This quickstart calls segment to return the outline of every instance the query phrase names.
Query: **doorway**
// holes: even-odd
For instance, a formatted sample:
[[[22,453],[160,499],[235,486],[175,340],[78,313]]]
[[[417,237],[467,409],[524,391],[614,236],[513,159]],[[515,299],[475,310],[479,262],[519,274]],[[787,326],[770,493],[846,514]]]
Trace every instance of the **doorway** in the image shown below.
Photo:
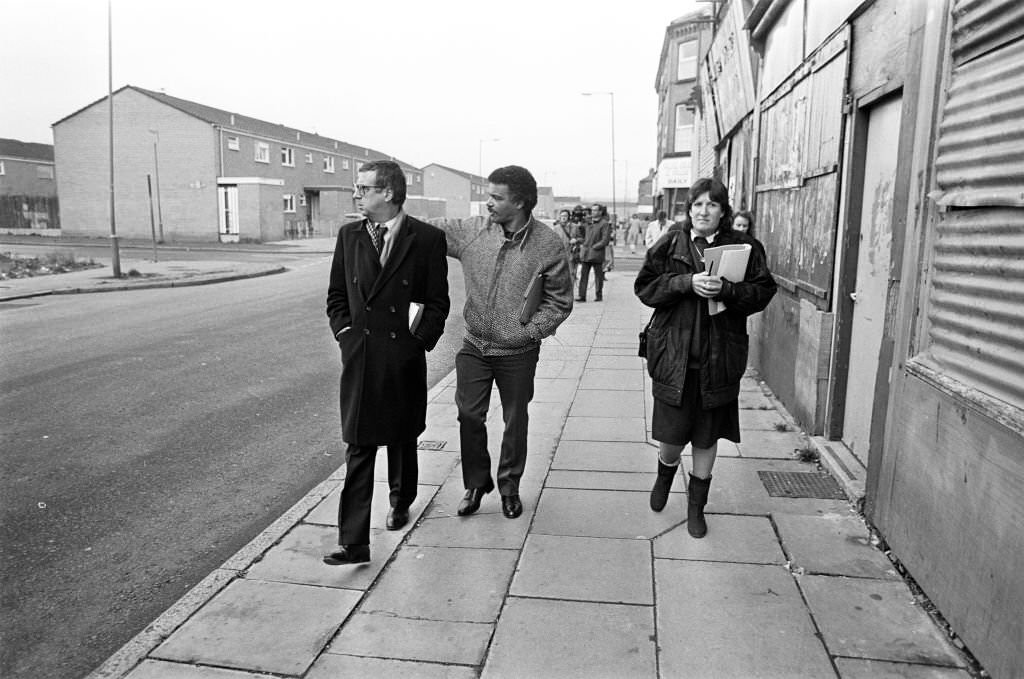
[[[218,186],[219,239],[222,242],[238,242],[239,238],[238,207],[238,189],[236,185]]]

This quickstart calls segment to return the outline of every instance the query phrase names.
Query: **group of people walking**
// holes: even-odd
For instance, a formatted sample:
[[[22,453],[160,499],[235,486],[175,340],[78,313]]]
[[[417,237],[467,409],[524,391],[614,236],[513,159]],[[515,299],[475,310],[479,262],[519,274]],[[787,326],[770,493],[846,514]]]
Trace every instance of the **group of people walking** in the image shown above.
[[[386,445],[390,505],[385,526],[396,531],[408,523],[418,484],[417,437],[426,429],[426,353],[439,343],[449,311],[447,256],[460,260],[465,281],[465,336],[454,360],[464,494],[456,510],[459,517],[475,514],[487,494],[498,488],[503,515],[513,520],[523,513],[519,484],[527,463],[528,413],[541,344],[571,313],[574,302],[585,302],[590,271],[595,273],[595,300],[602,300],[606,249],[612,237],[606,207],[594,203],[585,218],[563,210],[554,229],[532,217],[538,186],[529,171],[519,166],[500,167],[488,176],[488,217],[421,221],[403,212],[407,180],[399,164],[378,160],[359,167],[354,193],[362,219],[344,225],[338,234],[327,293],[327,315],[341,358],[340,409],[347,468],[340,500],[338,546],[322,558],[330,566],[370,561],[370,509],[377,447]],[[688,524],[691,535],[702,538],[707,529],[703,514],[719,437],[739,441],[738,392],[746,361],[746,316],[763,309],[776,290],[760,243],[735,229],[726,191],[718,181],[700,179],[690,191],[689,224],[661,237],[648,252],[633,289],[641,301],[655,310],[647,331],[647,363],[654,387],[653,434],[660,443],[656,480],[650,495],[651,510],[662,511],[685,445],[693,445],[693,465],[689,483]],[[750,261],[741,280],[729,281],[704,273],[702,254],[708,243],[751,245]],[[504,426],[495,476],[487,443],[486,422],[492,387],[497,386]],[[725,303],[725,311],[711,315],[708,300]]]

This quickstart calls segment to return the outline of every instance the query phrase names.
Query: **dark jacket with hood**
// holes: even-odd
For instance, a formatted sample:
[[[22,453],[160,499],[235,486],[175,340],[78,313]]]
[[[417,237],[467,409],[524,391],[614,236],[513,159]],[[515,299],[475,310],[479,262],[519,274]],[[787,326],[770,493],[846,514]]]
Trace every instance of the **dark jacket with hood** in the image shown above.
[[[644,304],[655,309],[647,334],[647,365],[653,384],[653,397],[673,405],[680,406],[684,382],[691,359],[691,342],[697,314],[702,314],[702,341],[698,347],[701,397],[706,410],[738,399],[740,380],[745,372],[748,350],[746,316],[762,311],[775,294],[777,286],[767,267],[765,251],[760,242],[742,233],[720,229],[712,245],[751,244],[751,252],[743,281],[734,283],[724,280],[721,292],[715,299],[725,303],[725,311],[713,316],[707,314],[707,300],[693,292],[691,283],[692,275],[703,271],[703,264],[695,255],[688,226],[664,235],[647,253],[644,264],[635,281],[635,293]]]

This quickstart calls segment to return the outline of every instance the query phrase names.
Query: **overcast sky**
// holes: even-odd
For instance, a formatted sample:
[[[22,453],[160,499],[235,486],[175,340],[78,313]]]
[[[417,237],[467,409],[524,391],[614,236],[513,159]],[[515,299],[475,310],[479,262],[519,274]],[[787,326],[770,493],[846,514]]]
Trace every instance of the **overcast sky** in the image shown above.
[[[113,88],[129,84],[377,149],[419,167],[434,162],[477,173],[482,148],[483,174],[506,163],[523,165],[559,195],[581,194],[586,199],[611,197],[611,98],[606,95],[584,97],[581,92],[614,92],[616,195],[635,199],[637,182],[655,164],[657,101],[654,85],[665,28],[672,20],[701,6],[694,0],[649,0],[601,2],[577,0],[511,0],[502,3],[459,0],[288,0],[113,0]],[[0,46],[0,82],[5,90],[0,109],[0,137],[52,144],[51,124],[107,93],[107,0],[0,0],[5,31]]]

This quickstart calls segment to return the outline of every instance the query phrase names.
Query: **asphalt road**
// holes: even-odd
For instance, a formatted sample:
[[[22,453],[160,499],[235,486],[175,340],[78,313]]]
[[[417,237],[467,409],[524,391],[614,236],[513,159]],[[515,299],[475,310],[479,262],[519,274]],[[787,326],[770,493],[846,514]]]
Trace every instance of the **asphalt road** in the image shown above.
[[[0,673],[5,679],[83,677],[344,462],[337,411],[338,355],[323,312],[329,257],[309,256],[289,264],[294,270],[280,275],[208,286],[48,297],[0,304],[0,509],[0,567],[3,615],[0,624]],[[452,310],[442,342],[427,356],[430,385],[451,371],[462,332],[462,277],[458,263],[451,260]]]

